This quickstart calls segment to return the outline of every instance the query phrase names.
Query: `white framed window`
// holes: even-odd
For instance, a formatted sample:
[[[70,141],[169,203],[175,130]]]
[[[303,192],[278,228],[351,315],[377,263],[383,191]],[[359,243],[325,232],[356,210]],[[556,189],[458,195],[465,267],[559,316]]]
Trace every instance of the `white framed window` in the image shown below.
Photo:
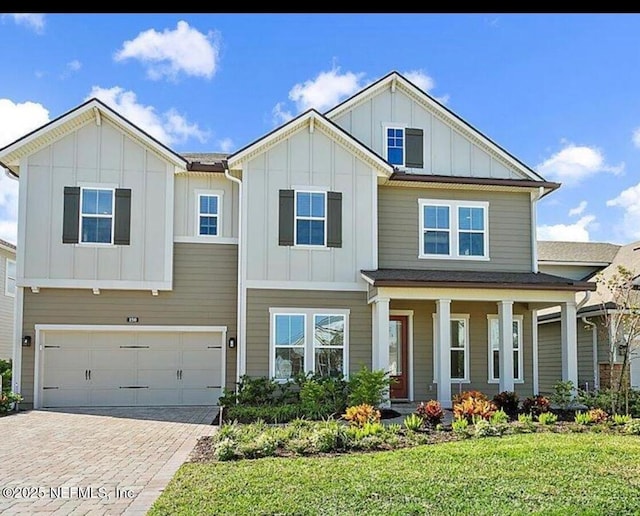
[[[499,345],[499,315],[487,314],[488,324],[488,334],[489,356],[488,365],[489,369],[488,374],[488,383],[498,383],[500,378]],[[523,315],[513,315],[512,326],[513,371],[513,378],[516,383],[523,383],[523,352],[522,339]]]
[[[402,167],[405,165],[405,151],[406,147],[405,142],[405,131],[404,127],[388,126],[384,128],[385,134],[385,138],[384,142],[386,159],[390,164]]]
[[[16,285],[16,261],[8,258],[7,257],[5,265],[5,295],[11,297],[15,297]]]
[[[80,212],[80,243],[101,244],[113,245],[114,227],[114,209],[115,201],[114,188],[105,188],[81,187]]]
[[[327,193],[316,191],[295,191],[295,205],[294,242],[296,246],[326,246],[327,222],[326,218],[327,208]]]
[[[305,309],[271,308],[271,338],[270,369],[272,377],[279,381],[291,381],[298,373],[314,373],[324,376],[336,376],[340,377],[348,375],[348,326],[349,310],[337,309]]]
[[[470,377],[469,336],[469,314],[451,314],[450,319],[450,325],[451,339],[449,347],[449,356],[445,358],[450,363],[450,377],[452,383],[470,383]],[[433,365],[434,366],[433,373],[434,383],[438,383],[438,365],[440,358],[440,348],[437,343],[438,327],[438,321],[437,314],[433,314],[433,354],[434,358]]]
[[[220,232],[221,194],[217,192],[196,192],[197,199],[196,208],[197,212],[196,217],[196,227],[197,235],[205,237],[219,236]]]
[[[419,258],[426,259],[452,259],[489,260],[488,237],[488,217],[489,203],[481,201],[458,201],[423,199],[419,199]]]

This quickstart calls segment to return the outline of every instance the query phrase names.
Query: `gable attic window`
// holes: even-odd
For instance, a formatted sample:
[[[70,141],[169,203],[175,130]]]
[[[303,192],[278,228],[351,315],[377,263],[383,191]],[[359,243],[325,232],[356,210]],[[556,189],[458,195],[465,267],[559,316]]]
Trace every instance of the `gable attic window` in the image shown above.
[[[409,168],[424,168],[424,153],[423,149],[424,145],[424,133],[422,129],[387,126],[384,132],[385,137],[384,142],[385,155],[388,162],[393,165]]]

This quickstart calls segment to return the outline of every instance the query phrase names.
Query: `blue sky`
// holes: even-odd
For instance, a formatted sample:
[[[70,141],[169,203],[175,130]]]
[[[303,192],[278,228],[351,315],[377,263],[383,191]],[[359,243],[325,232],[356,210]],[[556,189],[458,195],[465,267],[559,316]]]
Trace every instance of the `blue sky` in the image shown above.
[[[95,94],[178,151],[233,151],[269,131],[277,124],[311,106],[324,110],[393,69],[404,73],[451,109],[549,179],[564,183],[562,188],[541,201],[538,211],[539,238],[625,242],[640,238],[640,15],[512,15],[498,14],[444,15],[440,14],[258,15],[209,14],[17,15],[0,15],[0,51],[4,64],[0,87],[0,147],[82,102]],[[0,237],[15,242],[17,186],[2,175],[0,179]]]

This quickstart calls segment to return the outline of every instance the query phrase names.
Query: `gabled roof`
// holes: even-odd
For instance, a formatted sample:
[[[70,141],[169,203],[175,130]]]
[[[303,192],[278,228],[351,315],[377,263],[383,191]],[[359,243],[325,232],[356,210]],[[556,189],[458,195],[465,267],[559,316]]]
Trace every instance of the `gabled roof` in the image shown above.
[[[0,149],[0,164],[17,175],[18,173],[20,159],[57,140],[88,122],[95,120],[99,125],[103,117],[124,131],[140,143],[152,149],[162,158],[180,168],[186,168],[187,160],[134,124],[98,99],[92,98],[73,109]]]
[[[538,258],[539,262],[548,262],[572,264],[597,265],[605,266],[612,263],[621,246],[615,244],[600,242],[579,242],[557,241],[538,241]]]
[[[228,161],[228,168],[241,168],[243,161],[249,160],[277,144],[302,129],[308,127],[310,131],[319,130],[348,149],[361,159],[368,163],[384,177],[390,177],[395,168],[380,156],[372,150],[336,124],[314,109],[309,109],[288,122],[230,155]]]
[[[16,251],[16,246],[13,244],[2,239],[0,239],[0,248],[13,253],[14,255]]]
[[[534,170],[455,113],[396,71],[393,71],[376,81],[336,106],[325,112],[325,116],[330,119],[334,119],[346,111],[374,96],[386,88],[400,88],[411,97],[444,120],[468,138],[483,147],[492,154],[532,180],[545,182],[544,178]]]

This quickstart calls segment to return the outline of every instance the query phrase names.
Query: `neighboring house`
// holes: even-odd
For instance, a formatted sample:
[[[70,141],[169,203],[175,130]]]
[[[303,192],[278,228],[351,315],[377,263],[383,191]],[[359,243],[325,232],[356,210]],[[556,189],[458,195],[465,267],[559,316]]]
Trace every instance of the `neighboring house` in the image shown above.
[[[620,264],[637,276],[640,272],[640,241],[621,246],[607,243],[579,242],[562,242],[540,241],[538,247],[540,271],[572,278],[578,280],[587,280],[596,285],[598,272],[605,281],[617,272]],[[602,315],[617,308],[613,302],[609,291],[601,283],[595,292],[587,296],[579,293],[576,297],[577,303],[578,384],[581,388],[592,389],[607,386],[610,378],[610,337]],[[538,312],[539,334],[540,389],[541,393],[551,393],[560,373],[558,347],[561,337],[560,314],[557,307]],[[632,388],[640,388],[640,341],[630,350],[630,380]],[[622,356],[616,352],[614,359],[614,377],[620,373],[622,365]]]
[[[94,98],[1,150],[0,162],[20,179],[17,316],[24,343],[16,342],[15,387],[34,406],[215,404],[223,386],[232,387],[241,375],[268,376],[285,381],[300,371],[345,376],[362,367],[390,370],[397,381],[390,393],[395,400],[439,399],[446,407],[457,390],[478,389],[491,393],[514,389],[526,396],[539,390],[535,310],[561,304],[564,328],[560,349],[564,366],[558,378],[577,380],[575,293],[595,288],[592,283],[538,273],[535,236],[537,200],[560,186],[549,182],[395,71],[325,113],[307,111],[231,155],[179,155]]]
[[[16,285],[16,247],[10,243],[0,239],[0,359],[8,360],[12,358],[14,334],[14,312]]]

